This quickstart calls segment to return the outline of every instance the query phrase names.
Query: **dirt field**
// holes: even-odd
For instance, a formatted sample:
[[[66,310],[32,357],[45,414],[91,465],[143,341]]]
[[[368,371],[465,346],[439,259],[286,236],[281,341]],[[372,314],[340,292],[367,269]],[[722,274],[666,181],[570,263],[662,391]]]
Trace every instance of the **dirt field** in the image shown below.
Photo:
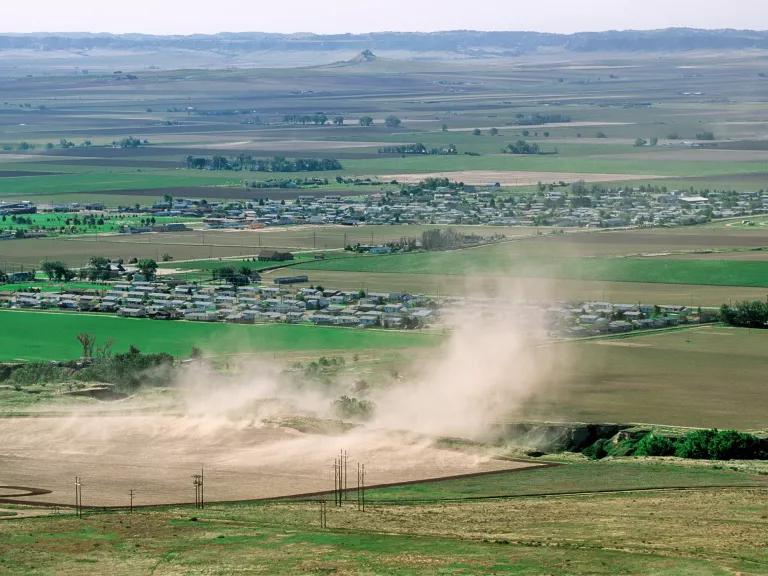
[[[85,505],[124,505],[130,488],[137,491],[136,504],[182,503],[195,500],[191,477],[205,465],[207,499],[211,501],[252,499],[333,490],[333,459],[343,448],[349,452],[350,488],[356,480],[356,462],[366,463],[367,484],[371,485],[531,466],[527,463],[500,461],[432,447],[429,441],[408,435],[367,432],[337,436],[310,435],[284,428],[259,426],[253,422],[166,416],[84,417],[45,417],[0,419],[0,486],[25,486],[50,490],[50,494],[31,496],[28,500],[61,503],[70,503],[74,476],[81,476],[84,484],[83,501]]]
[[[447,178],[452,181],[456,181],[474,185],[491,185],[498,183],[504,186],[526,186],[535,185],[539,182],[557,182],[561,181],[570,183],[580,180],[591,182],[602,182],[644,180],[654,179],[659,177],[650,175],[555,172],[502,171],[468,170],[468,171],[378,175],[377,179],[396,180],[402,183],[417,183],[427,178]]]

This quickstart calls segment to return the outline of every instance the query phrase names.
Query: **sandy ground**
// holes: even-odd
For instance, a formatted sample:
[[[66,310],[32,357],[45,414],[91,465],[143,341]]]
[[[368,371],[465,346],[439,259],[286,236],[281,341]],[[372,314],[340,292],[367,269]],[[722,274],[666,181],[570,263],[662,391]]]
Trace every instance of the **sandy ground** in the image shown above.
[[[206,478],[205,493],[208,500],[234,500],[284,496],[333,489],[333,460],[341,448],[348,451],[349,487],[355,485],[357,461],[365,462],[369,485],[532,466],[527,463],[500,461],[456,451],[435,448],[431,442],[403,433],[386,433],[378,431],[355,432],[339,436],[324,436],[304,434],[291,429],[261,426],[249,421],[170,416],[98,416],[0,419],[0,486],[25,486],[51,490],[50,494],[31,497],[27,500],[66,504],[73,500],[75,475],[83,479],[83,505],[127,505],[129,489],[136,489],[135,505],[194,501],[193,475],[204,465]]]
[[[379,175],[375,178],[390,180],[396,180],[402,183],[417,183],[429,177],[438,178],[447,178],[452,181],[456,181],[474,185],[491,185],[498,183],[504,186],[527,186],[534,185],[540,182],[557,182],[561,181],[570,183],[580,180],[591,182],[604,182],[653,179],[661,177],[650,175],[587,173],[554,172],[512,171],[490,171],[476,170],[474,171],[466,171]]]

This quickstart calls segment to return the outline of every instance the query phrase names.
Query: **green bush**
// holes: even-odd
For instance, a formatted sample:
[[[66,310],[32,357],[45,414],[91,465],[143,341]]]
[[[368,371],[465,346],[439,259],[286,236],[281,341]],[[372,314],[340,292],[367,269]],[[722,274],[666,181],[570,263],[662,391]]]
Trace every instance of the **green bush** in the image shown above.
[[[354,397],[344,395],[334,401],[333,406],[336,415],[340,418],[358,420],[368,420],[373,414],[376,406],[371,402],[367,400],[361,400]]]
[[[606,439],[599,439],[593,444],[582,451],[582,453],[590,459],[597,460],[604,458],[610,454],[610,441]]]
[[[24,365],[14,370],[9,374],[7,379],[11,384],[26,385],[52,383],[56,383],[66,381],[72,377],[73,370],[48,362],[32,362]]]
[[[649,432],[637,440],[625,439],[615,444],[606,439],[599,439],[592,445],[582,450],[583,454],[592,459],[601,459],[607,456],[623,456],[627,455],[644,456],[676,456],[682,458],[720,460],[743,459],[768,459],[768,441],[763,441],[753,435],[732,430],[721,431],[716,429],[691,431],[679,438],[670,438]]]
[[[684,458],[713,459],[723,460],[738,459],[761,459],[766,457],[765,451],[762,447],[759,439],[752,435],[731,430],[720,431],[716,429],[700,430],[690,432],[676,442],[675,455]]]
[[[662,436],[658,436],[651,432],[642,437],[636,444],[634,448],[634,454],[638,456],[669,456],[675,454],[675,444],[672,439]]]
[[[753,328],[768,328],[768,303],[761,301],[744,301],[732,306],[724,304],[721,308],[721,319],[726,323],[733,326]]]
[[[711,458],[722,460],[739,459],[749,459],[765,457],[761,450],[760,442],[756,437],[752,435],[731,430],[719,431],[712,439],[709,446]]]

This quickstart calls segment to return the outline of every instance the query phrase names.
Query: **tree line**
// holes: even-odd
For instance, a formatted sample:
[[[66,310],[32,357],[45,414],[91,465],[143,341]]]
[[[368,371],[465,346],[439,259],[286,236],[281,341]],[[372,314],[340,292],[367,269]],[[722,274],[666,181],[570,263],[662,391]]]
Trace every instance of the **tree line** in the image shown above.
[[[768,459],[768,442],[751,434],[730,430],[707,429],[709,430],[692,430],[679,437],[670,437],[650,432],[637,439],[628,438],[616,443],[603,438],[581,451],[587,456],[594,459],[600,459],[608,456],[627,455],[656,457],[661,456],[675,456],[680,458],[720,460],[743,459]]]
[[[222,156],[205,157],[187,156],[184,163],[188,169],[204,169],[218,171],[222,170],[229,171],[282,172],[310,172],[340,170],[344,168],[337,159],[330,158],[320,159],[309,159],[303,158],[289,159],[278,155],[270,159],[256,158],[249,155],[241,155],[233,158],[229,158]]]
[[[427,148],[423,143],[411,144],[381,147],[378,149],[378,153],[383,154],[416,155],[455,155],[458,153],[456,145],[451,144],[441,148]]]
[[[731,305],[722,304],[720,312],[722,321],[732,326],[764,329],[768,328],[768,302],[758,301],[746,301]]]

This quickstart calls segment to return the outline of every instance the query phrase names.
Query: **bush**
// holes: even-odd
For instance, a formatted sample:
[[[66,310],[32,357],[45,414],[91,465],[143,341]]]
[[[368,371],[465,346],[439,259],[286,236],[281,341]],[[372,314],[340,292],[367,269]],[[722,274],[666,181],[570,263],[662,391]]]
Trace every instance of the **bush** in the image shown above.
[[[597,460],[604,458],[610,454],[610,441],[606,439],[599,439],[593,444],[582,451],[582,453],[590,459]]]
[[[698,431],[693,431],[688,433],[682,438],[677,441],[675,451],[675,455],[682,458],[688,458],[705,459],[710,457],[709,446],[716,432],[715,430],[702,430]]]
[[[758,438],[752,435],[731,430],[720,431],[716,429],[691,431],[676,442],[675,456],[686,458],[711,459],[725,460],[738,459],[761,459],[767,456]]]
[[[672,439],[662,436],[658,436],[653,433],[648,433],[639,440],[635,446],[634,454],[638,456],[669,456],[675,454],[675,444]]]
[[[710,458],[721,460],[761,458],[760,442],[756,437],[749,434],[739,432],[732,430],[720,431],[712,438],[709,447]]]
[[[746,301],[738,303],[734,306],[722,305],[720,312],[722,321],[732,326],[754,328],[768,328],[768,303],[757,300],[755,301]]]
[[[359,420],[368,420],[374,413],[375,406],[372,402],[365,400],[360,400],[354,397],[344,395],[334,401],[333,406],[334,412],[339,418],[343,418]]]

